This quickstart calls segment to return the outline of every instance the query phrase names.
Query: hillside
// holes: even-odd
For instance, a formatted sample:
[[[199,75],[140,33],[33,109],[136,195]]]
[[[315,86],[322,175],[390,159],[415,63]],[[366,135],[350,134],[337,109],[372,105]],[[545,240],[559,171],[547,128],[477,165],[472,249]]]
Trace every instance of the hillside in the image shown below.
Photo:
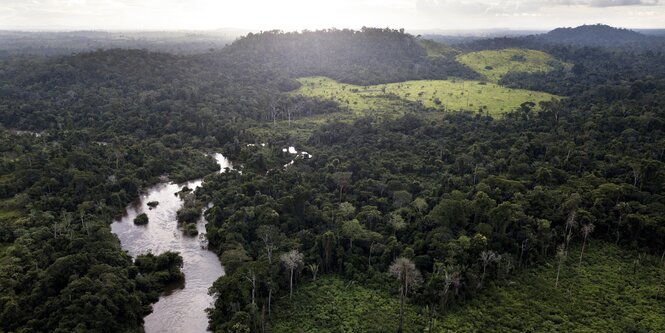
[[[427,51],[417,38],[401,30],[364,28],[359,31],[347,30],[329,30],[294,32],[286,33],[279,31],[271,31],[258,34],[250,34],[234,42],[223,50],[223,55],[263,65],[292,77],[315,76],[323,75],[342,82],[363,85],[395,82],[419,79],[445,79],[451,76],[473,79],[479,77],[475,72],[455,61],[454,54],[440,52],[444,47],[436,47],[437,57],[428,57],[428,49],[431,55],[434,45],[427,44]]]
[[[507,48],[509,49],[479,51],[462,54],[457,57],[457,60],[481,74],[490,81],[496,83],[505,75],[509,73],[546,73],[558,69],[570,68],[571,66],[560,61],[545,52],[525,49]]]
[[[594,25],[584,25],[573,28],[557,28],[539,37],[548,43],[556,43],[580,45],[595,46],[618,46],[645,43],[656,39],[629,29],[617,28],[601,24]]]

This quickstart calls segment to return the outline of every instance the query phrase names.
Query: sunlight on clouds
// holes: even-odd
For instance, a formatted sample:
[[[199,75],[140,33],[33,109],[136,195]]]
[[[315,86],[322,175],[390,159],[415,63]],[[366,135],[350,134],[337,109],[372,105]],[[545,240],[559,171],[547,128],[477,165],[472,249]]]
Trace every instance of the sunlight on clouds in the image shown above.
[[[498,27],[529,28],[550,28],[563,25],[575,25],[600,22],[631,27],[661,27],[665,21],[665,1],[651,0],[423,0],[249,0],[242,1],[212,0],[0,0],[0,28],[25,27],[65,27],[85,29],[212,29],[230,27],[258,30],[280,29],[290,30],[326,28],[359,28],[363,26],[370,26],[418,29],[472,29]]]

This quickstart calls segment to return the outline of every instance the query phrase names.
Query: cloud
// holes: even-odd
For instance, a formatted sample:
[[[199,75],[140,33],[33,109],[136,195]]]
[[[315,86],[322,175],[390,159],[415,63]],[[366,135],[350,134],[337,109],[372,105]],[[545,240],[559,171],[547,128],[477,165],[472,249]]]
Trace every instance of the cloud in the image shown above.
[[[556,5],[582,6],[586,6],[594,8],[618,7],[625,6],[656,6],[660,4],[662,0],[555,0],[546,2]]]
[[[589,6],[594,7],[609,7],[630,6],[654,6],[659,4],[660,0],[592,0],[589,2]]]
[[[665,0],[0,0],[0,27],[66,27],[122,29],[128,28],[169,29],[213,29],[222,26],[229,26],[252,29],[306,29],[329,27],[389,26],[393,27],[436,28],[442,27],[465,29],[481,27],[550,27],[600,22],[622,26],[641,27],[661,27],[665,21]],[[655,14],[633,14],[643,9]]]

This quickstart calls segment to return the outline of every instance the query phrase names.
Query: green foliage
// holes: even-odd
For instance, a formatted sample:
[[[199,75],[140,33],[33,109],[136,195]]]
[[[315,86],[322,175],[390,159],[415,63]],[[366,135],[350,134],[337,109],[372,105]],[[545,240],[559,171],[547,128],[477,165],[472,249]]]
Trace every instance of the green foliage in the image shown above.
[[[139,287],[147,291],[156,290],[165,290],[166,287],[174,283],[183,283],[185,277],[181,270],[183,263],[183,259],[178,253],[170,252],[165,252],[157,256],[150,253],[143,255],[139,255],[134,261],[140,275],[138,279]]]
[[[319,126],[301,146],[315,157],[284,167],[279,162],[281,148],[262,147],[264,155],[277,162],[269,172],[232,172],[209,177],[196,196],[212,198],[215,207],[207,212],[210,246],[235,255],[228,258],[234,272],[245,272],[257,264],[282,271],[261,279],[255,301],[258,309],[266,309],[289,288],[289,274],[283,267],[267,264],[265,243],[254,232],[260,225],[274,225],[286,236],[278,251],[297,249],[304,254],[304,265],[321,264],[321,274],[335,274],[371,286],[378,271],[383,275],[396,257],[410,258],[424,277],[423,287],[411,295],[410,304],[432,309],[433,315],[471,299],[494,281],[512,276],[517,268],[542,264],[554,256],[557,245],[581,241],[579,225],[595,224],[597,228],[592,237],[611,239],[627,247],[659,249],[663,247],[662,188],[662,130],[643,131],[650,122],[661,123],[662,112],[650,113],[643,105],[659,106],[665,96],[655,91],[651,94],[605,101],[592,107],[586,105],[596,97],[582,96],[542,104],[542,111],[533,114],[528,103],[498,120],[476,114],[450,112],[434,117],[411,113],[391,121],[377,121],[367,116],[352,122],[328,122]],[[233,323],[233,316],[250,304],[247,279],[236,275],[221,279],[214,293],[224,297],[211,312],[212,327],[223,328]],[[271,321],[259,312],[248,312],[250,319],[244,325]],[[621,104],[630,105],[628,113],[637,118],[644,117],[650,121],[636,122],[622,114]],[[456,277],[445,294],[441,291],[450,276]],[[267,286],[277,286],[281,292],[271,293]],[[600,156],[624,156],[609,161]],[[295,281],[301,280],[302,272],[296,271]],[[287,146],[286,139],[274,147]],[[296,294],[302,285],[295,283]]]
[[[605,264],[596,272],[589,260],[604,262],[591,242],[579,277],[572,273],[575,260],[565,260],[558,290],[551,291],[552,259],[558,246],[579,243],[581,226],[596,225],[593,237],[615,242],[625,249],[660,252],[665,245],[664,91],[662,54],[609,53],[595,49],[548,47],[548,54],[574,65],[572,69],[529,51],[497,51],[486,61],[475,60],[480,69],[501,76],[501,84],[569,95],[565,98],[478,81],[482,77],[455,60],[456,52],[395,30],[365,28],[360,31],[336,30],[296,33],[266,32],[241,38],[225,50],[194,56],[177,56],[134,50],[107,50],[55,58],[8,58],[0,63],[0,277],[0,328],[11,332],[137,331],[160,291],[182,278],[177,254],[129,258],[107,226],[145,187],[168,177],[177,182],[217,171],[210,151],[224,151],[241,170],[210,174],[200,189],[180,192],[186,204],[177,215],[185,232],[194,234],[203,207],[212,204],[206,212],[208,241],[224,263],[226,274],[209,289],[216,301],[209,313],[212,331],[259,332],[264,325],[290,330],[305,323],[334,330],[338,321],[357,331],[395,331],[399,287],[385,274],[396,258],[408,258],[410,271],[423,273],[423,287],[407,291],[407,329],[420,331],[441,313],[467,303],[511,293],[507,290],[486,294],[507,280],[525,280],[522,285],[552,297],[538,309],[538,322],[508,320],[510,309],[533,304],[523,301],[494,310],[507,330],[541,324],[598,329],[603,320],[622,330],[662,329],[660,302],[646,285],[656,277],[633,270],[639,281],[630,281],[624,264]],[[502,49],[515,40],[482,40],[460,47],[470,50],[484,43]],[[312,154],[313,158],[297,158],[281,150],[293,145]],[[581,316],[555,306],[573,304],[578,296]],[[612,308],[612,319],[586,308]],[[279,262],[285,253],[295,254],[287,268]],[[292,286],[301,303],[284,299]],[[578,277],[580,292],[564,291],[564,285],[575,286]],[[622,276],[604,271],[617,266]],[[595,281],[595,276],[607,276],[608,283]],[[338,81],[320,77],[292,79],[321,74]],[[325,295],[325,302],[309,301]],[[319,280],[312,280],[320,265]]]
[[[444,46],[435,46],[433,42],[425,42],[399,30],[362,27],[359,31],[346,29],[340,30],[334,29],[314,31],[291,32],[271,31],[248,35],[237,40],[222,52],[236,59],[266,66],[290,77],[321,75],[327,76],[339,81],[359,85],[367,85],[410,80],[433,79],[445,79],[452,76],[470,79],[478,79],[479,75],[455,60],[454,53],[446,52]],[[284,91],[293,89],[289,84]]]
[[[397,297],[385,291],[379,291],[364,287],[357,282],[344,280],[333,276],[328,276],[309,282],[299,288],[292,301],[280,301],[276,306],[272,331],[276,333],[285,332],[396,332],[398,327],[399,315],[399,301]],[[420,332],[424,324],[423,318],[419,316],[416,307],[407,305],[405,312],[405,332]]]
[[[435,332],[559,332],[563,331],[590,332],[657,332],[665,329],[665,269],[657,256],[644,256],[638,265],[634,262],[642,253],[626,250],[605,242],[593,242],[587,245],[583,262],[580,268],[577,262],[581,246],[576,246],[568,253],[569,259],[565,261],[559,283],[559,288],[555,288],[556,263],[553,258],[544,265],[527,269],[506,280],[498,281],[466,304],[458,306],[437,320]]]
[[[134,224],[139,225],[144,225],[148,223],[149,221],[147,214],[143,213],[140,213],[142,214],[137,215],[135,219],[133,220]]]

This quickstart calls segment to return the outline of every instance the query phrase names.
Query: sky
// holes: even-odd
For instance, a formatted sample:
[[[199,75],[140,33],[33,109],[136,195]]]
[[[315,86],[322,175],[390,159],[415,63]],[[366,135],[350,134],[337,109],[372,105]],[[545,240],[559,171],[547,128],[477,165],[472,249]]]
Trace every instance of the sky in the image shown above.
[[[665,0],[467,0],[459,1],[437,0],[161,0],[0,0],[0,29],[25,30],[205,30],[224,28],[234,28],[252,30],[265,30],[278,29],[290,31],[302,29],[380,27],[403,28],[410,30],[466,30],[499,28],[540,30],[599,23],[628,28],[665,28]]]

